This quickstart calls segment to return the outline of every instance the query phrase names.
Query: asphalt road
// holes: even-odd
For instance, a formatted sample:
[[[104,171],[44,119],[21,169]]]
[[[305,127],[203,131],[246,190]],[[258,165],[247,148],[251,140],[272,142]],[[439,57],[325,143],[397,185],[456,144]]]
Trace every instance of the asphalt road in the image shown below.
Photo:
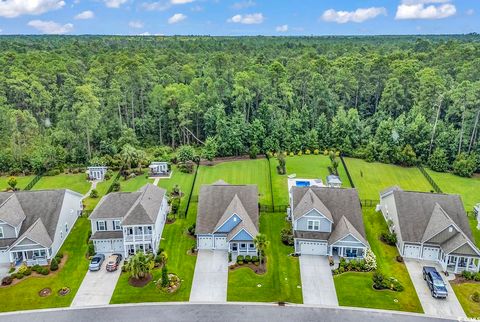
[[[6,321],[11,322],[49,322],[53,321],[57,322],[110,321],[123,321],[127,322],[136,321],[184,321],[188,322],[197,321],[273,321],[277,322],[298,321],[343,322],[419,322],[442,321],[456,321],[434,317],[428,317],[423,315],[361,309],[343,308],[311,307],[303,305],[283,306],[264,304],[245,304],[241,303],[213,304],[170,303],[164,304],[115,305],[102,307],[80,308],[69,308],[0,314],[0,322]]]

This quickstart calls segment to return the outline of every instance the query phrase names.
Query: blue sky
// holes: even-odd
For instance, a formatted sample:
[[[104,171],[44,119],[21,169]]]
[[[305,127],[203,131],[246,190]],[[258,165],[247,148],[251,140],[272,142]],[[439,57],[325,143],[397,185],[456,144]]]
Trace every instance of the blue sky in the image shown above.
[[[133,35],[147,34],[154,35],[194,34],[207,35],[360,35],[383,34],[439,34],[480,32],[480,0],[309,0],[104,0],[0,0],[0,34],[110,34]]]

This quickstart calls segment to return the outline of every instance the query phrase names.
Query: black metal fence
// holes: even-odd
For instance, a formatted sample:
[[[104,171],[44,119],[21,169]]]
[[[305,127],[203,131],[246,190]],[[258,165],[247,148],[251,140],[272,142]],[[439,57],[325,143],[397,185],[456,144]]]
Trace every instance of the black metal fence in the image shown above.
[[[259,204],[259,210],[260,212],[269,213],[277,213],[286,212],[288,207],[290,206],[286,205],[276,205],[278,206],[271,205],[267,205]]]
[[[380,203],[380,200],[363,199],[361,199],[360,202],[361,206],[364,207],[374,207]]]
[[[183,218],[186,218],[188,214],[189,207],[191,202],[198,202],[198,196],[193,196],[193,193],[196,181],[199,166],[198,162],[196,165],[193,182],[191,186],[191,188],[184,215],[183,214]]]
[[[39,173],[28,183],[28,185],[23,189],[26,190],[31,190],[36,183],[43,177],[44,172],[43,171]]]
[[[417,166],[420,171],[427,180],[431,185],[433,187],[434,191],[438,193],[442,193],[442,191],[435,181],[433,179],[420,164],[419,166]]]
[[[112,192],[114,188],[115,183],[117,183],[120,178],[122,171],[122,169],[120,169],[118,173],[116,175],[109,188],[110,189],[108,189],[106,194],[108,194]]]
[[[355,188],[355,186],[348,169],[346,164],[342,155],[340,153],[340,159],[342,164],[344,168],[348,179],[352,188]]]

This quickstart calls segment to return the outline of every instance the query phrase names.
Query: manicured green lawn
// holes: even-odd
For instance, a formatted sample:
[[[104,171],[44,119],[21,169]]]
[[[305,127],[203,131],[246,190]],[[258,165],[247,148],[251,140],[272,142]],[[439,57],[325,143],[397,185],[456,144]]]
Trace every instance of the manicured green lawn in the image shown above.
[[[117,174],[117,172],[114,172],[109,180],[103,181],[98,183],[96,187],[96,189],[98,192],[99,197],[97,198],[91,198],[89,197],[85,198],[83,202],[86,210],[93,210],[101,199],[107,192],[110,186],[113,182],[115,177]]]
[[[70,305],[88,269],[88,261],[85,257],[87,250],[87,239],[90,228],[90,223],[88,219],[83,217],[78,219],[65,242],[61,250],[68,257],[64,267],[56,274],[44,277],[29,277],[22,281],[16,285],[4,288],[0,288],[0,311],[9,311],[58,307],[66,307]],[[52,293],[50,296],[43,298],[38,295],[39,291],[47,287],[52,288]],[[72,290],[68,295],[64,296],[57,295],[58,290],[64,286],[68,287]]]
[[[176,166],[172,166],[173,173],[171,178],[167,179],[160,179],[158,185],[160,187],[167,189],[168,192],[171,192],[174,186],[178,185],[183,194],[180,206],[179,212],[180,216],[184,216],[188,202],[189,197],[193,183],[194,178],[194,174],[183,173],[178,170]]]
[[[364,220],[368,241],[377,259],[377,269],[383,273],[386,277],[396,277],[406,289],[401,292],[394,292],[389,290],[377,291],[372,288],[372,279],[373,273],[366,273],[350,272],[335,276],[334,279],[339,305],[346,306],[363,307],[414,312],[423,312],[422,308],[411,280],[405,265],[396,261],[396,257],[398,254],[397,248],[393,246],[388,246],[379,240],[379,236],[382,231],[387,231],[387,226],[381,214],[374,211],[374,208],[364,208]]]
[[[396,185],[405,190],[422,191],[428,192],[434,190],[419,170],[415,167],[408,168],[394,165],[375,162],[370,163],[360,159],[348,158],[344,158],[354,184],[358,191],[361,199],[369,199],[378,200],[380,191],[386,188]]]
[[[120,191],[127,192],[132,192],[137,191],[142,187],[148,183],[153,183],[154,181],[153,179],[149,179],[147,176],[147,172],[145,171],[143,175],[139,175],[134,178],[132,178],[125,180],[122,176],[119,180],[121,187]]]
[[[260,231],[265,234],[270,242],[266,251],[267,261],[267,272],[263,275],[257,275],[249,268],[243,268],[233,271],[229,271],[227,300],[232,301],[255,302],[284,302],[303,303],[302,290],[297,286],[301,286],[299,263],[298,258],[287,256],[293,252],[293,247],[286,246],[281,242],[280,233],[281,229],[286,225],[284,213],[271,213],[267,214],[262,214],[260,218]]]
[[[83,195],[83,194],[87,193],[90,188],[91,184],[86,180],[86,174],[82,173],[77,174],[62,174],[54,176],[44,176],[36,183],[32,189],[33,190],[58,189],[69,189],[79,193]]]
[[[128,283],[129,273],[122,273],[118,282],[111,300],[111,304],[149,302],[185,301],[189,300],[196,260],[195,256],[188,255],[187,251],[195,245],[195,240],[186,234],[187,228],[195,221],[189,218],[187,219],[177,219],[174,223],[165,226],[160,247],[164,249],[168,256],[168,261],[167,266],[169,272],[177,274],[182,281],[180,289],[176,292],[172,294],[168,294],[161,291],[157,288],[155,282],[161,278],[161,269],[154,270],[153,278],[151,282],[142,288],[131,287]]]
[[[480,303],[475,302],[471,299],[471,295],[475,292],[480,292],[480,283],[467,283],[457,284],[451,283],[452,287],[455,293],[467,316],[471,318],[480,319]]]
[[[302,156],[285,157],[287,173],[286,175],[279,175],[276,170],[278,163],[278,159],[274,157],[270,159],[271,172],[273,193],[275,206],[288,205],[288,187],[287,183],[288,179],[288,175],[295,174],[297,178],[316,179],[320,178],[326,185],[326,178],[329,174],[328,167],[331,163],[328,156],[320,155],[304,155]],[[344,187],[350,187],[350,185],[343,166],[339,159],[338,171]]]
[[[29,176],[15,176],[15,177],[17,180],[17,184],[16,188],[19,189],[23,190],[30,182],[35,176],[33,175]],[[0,191],[4,191],[5,190],[9,187],[7,183],[10,176],[6,176],[4,177],[0,177]]]

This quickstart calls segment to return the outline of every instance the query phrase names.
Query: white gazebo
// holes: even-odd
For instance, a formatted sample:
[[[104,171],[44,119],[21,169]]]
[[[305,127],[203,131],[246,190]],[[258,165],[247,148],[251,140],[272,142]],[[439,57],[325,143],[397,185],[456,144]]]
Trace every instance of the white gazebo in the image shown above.
[[[105,174],[107,173],[108,167],[104,166],[91,166],[86,169],[88,169],[87,171],[89,179],[92,180],[100,181],[104,180]]]

